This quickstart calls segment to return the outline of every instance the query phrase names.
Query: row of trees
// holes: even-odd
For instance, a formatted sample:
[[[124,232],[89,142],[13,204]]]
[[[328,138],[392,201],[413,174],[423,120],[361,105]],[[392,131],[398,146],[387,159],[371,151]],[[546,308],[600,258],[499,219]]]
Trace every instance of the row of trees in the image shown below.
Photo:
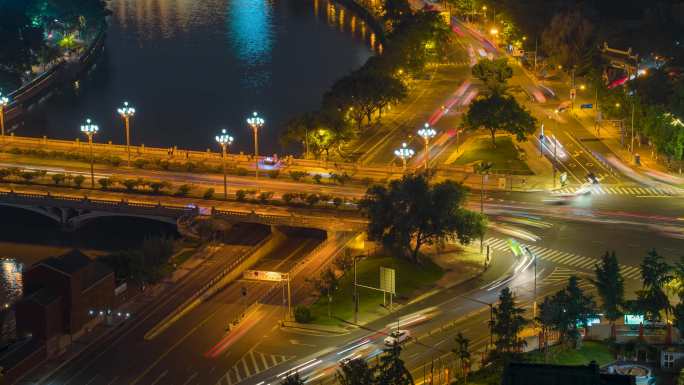
[[[153,283],[157,282],[163,278],[165,274],[172,270],[169,259],[173,254],[175,241],[172,237],[166,236],[158,236],[154,237],[146,237],[139,249],[133,249],[116,252],[102,257],[99,260],[111,267],[114,272],[117,279],[123,280],[127,280],[131,279],[143,283]]]
[[[383,20],[386,26],[385,43],[383,54],[369,59],[361,68],[338,80],[323,97],[321,109],[292,118],[286,125],[286,129],[281,137],[283,145],[300,145],[309,156],[328,159],[332,156],[344,156],[344,146],[361,132],[364,126],[380,120],[383,114],[391,105],[401,102],[408,96],[407,77],[422,75],[428,62],[445,60],[451,34],[447,25],[438,13],[427,11],[413,12],[406,0],[386,0],[384,5]]]
[[[539,307],[538,316],[534,321],[540,326],[544,343],[544,352],[548,351],[548,334],[553,331],[558,333],[562,344],[578,348],[581,344],[580,327],[586,327],[589,320],[595,318],[600,312],[613,326],[614,337],[614,322],[626,313],[643,315],[645,320],[651,322],[659,322],[674,312],[676,326],[684,333],[684,285],[684,260],[671,266],[664,261],[662,257],[654,250],[647,254],[640,266],[643,283],[641,289],[636,292],[636,300],[625,300],[624,282],[615,253],[606,253],[595,266],[595,275],[591,281],[597,289],[600,305],[580,288],[577,276],[570,276],[566,287],[551,295],[545,297]],[[495,343],[496,353],[507,354],[519,352],[526,342],[518,337],[524,326],[532,321],[524,317],[524,310],[517,305],[509,289],[507,288],[501,291],[498,304],[493,310],[492,332],[496,339]],[[668,287],[679,295],[680,303],[672,308],[666,291]]]

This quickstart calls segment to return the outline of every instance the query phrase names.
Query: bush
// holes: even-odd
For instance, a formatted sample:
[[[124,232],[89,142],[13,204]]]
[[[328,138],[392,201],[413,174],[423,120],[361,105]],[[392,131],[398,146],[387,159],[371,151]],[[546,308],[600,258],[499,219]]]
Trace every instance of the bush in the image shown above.
[[[299,323],[310,323],[313,319],[313,317],[309,308],[304,306],[299,305],[301,306],[296,306],[294,310],[295,321]]]
[[[268,171],[268,176],[272,179],[277,179],[279,175],[280,171],[276,169],[273,169]]]
[[[362,179],[362,184],[366,185],[364,186],[369,186],[373,183],[373,179],[369,177],[366,177]]]
[[[261,203],[265,203],[272,198],[272,197],[274,193],[272,192],[261,192],[259,196],[259,199]]]
[[[333,265],[339,270],[343,272],[346,272],[350,270],[353,266],[353,257],[350,255],[341,254],[333,260]]]
[[[138,180],[132,179],[126,179],[122,181],[122,185],[125,187],[128,192],[133,192],[139,185],[140,184]]]
[[[286,203],[288,204],[292,202],[292,201],[295,197],[294,194],[287,192],[283,194],[282,195],[282,200]]]
[[[189,193],[191,189],[191,186],[187,184],[182,184],[184,185],[179,186],[175,194],[177,196],[187,196]]]
[[[115,167],[116,167],[120,166],[123,162],[123,161],[120,157],[116,156],[112,156],[108,159],[108,163]]]
[[[203,197],[203,199],[210,199],[214,196],[215,190],[214,188],[209,188],[204,192]]]
[[[85,176],[81,175],[76,175],[73,179],[73,181],[75,185],[77,188],[81,188],[81,187],[85,180],[86,179]]]
[[[148,160],[144,159],[136,159],[133,163],[134,167],[141,169],[146,168],[144,167],[150,163]]]
[[[248,170],[244,168],[240,167],[241,168],[237,168],[236,172],[238,176],[246,176],[248,174]]]
[[[102,178],[98,180],[98,184],[100,185],[102,189],[106,190],[113,185],[112,180],[109,178]]]
[[[309,206],[313,206],[320,201],[320,199],[318,195],[314,193],[312,193],[306,197],[306,201]]]
[[[63,183],[66,178],[66,176],[67,175],[59,173],[61,174],[53,174],[52,177],[53,183],[56,185]]]
[[[337,208],[339,208],[342,204],[343,203],[343,199],[339,197],[334,197],[333,200],[333,205]]]
[[[167,188],[167,189],[171,187],[170,183],[166,181],[153,181],[149,183],[149,187],[152,189],[153,193],[158,194],[160,193],[162,189]]]
[[[311,178],[313,179],[315,183],[320,184],[321,182],[322,176],[320,174],[316,174]]]
[[[290,171],[289,174],[290,178],[294,181],[299,181],[303,178],[308,175],[306,172],[298,171]]]
[[[7,169],[0,169],[0,180],[4,180],[6,178],[11,175],[11,170]]]
[[[27,171],[23,171],[25,172],[21,172],[19,176],[22,178],[27,182],[29,182],[34,179],[37,175],[33,172]]]
[[[244,201],[246,196],[246,192],[243,190],[237,190],[236,193],[236,200],[240,201]]]

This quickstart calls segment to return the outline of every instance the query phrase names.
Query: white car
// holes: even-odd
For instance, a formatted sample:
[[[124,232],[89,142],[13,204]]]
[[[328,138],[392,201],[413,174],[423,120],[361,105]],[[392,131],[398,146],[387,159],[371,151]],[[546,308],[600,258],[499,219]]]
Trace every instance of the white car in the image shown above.
[[[384,343],[388,346],[392,346],[396,344],[400,344],[404,342],[410,338],[410,332],[407,330],[394,330],[384,339]]]

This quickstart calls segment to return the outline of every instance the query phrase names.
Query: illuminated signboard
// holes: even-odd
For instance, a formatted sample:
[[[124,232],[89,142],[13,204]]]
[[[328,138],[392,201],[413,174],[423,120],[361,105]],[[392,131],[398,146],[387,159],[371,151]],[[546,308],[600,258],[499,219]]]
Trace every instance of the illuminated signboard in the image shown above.
[[[636,325],[640,324],[644,322],[644,318],[643,315],[637,315],[625,314],[624,317],[624,323],[628,325]]]

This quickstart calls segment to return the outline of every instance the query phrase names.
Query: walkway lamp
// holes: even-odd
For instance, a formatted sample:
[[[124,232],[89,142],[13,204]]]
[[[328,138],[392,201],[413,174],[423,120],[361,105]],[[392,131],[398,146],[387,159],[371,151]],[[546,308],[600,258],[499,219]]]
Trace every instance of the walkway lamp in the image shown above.
[[[85,124],[80,127],[81,130],[88,138],[90,153],[91,184],[91,188],[94,188],[94,167],[93,144],[93,136],[98,132],[99,128],[98,126],[92,123],[91,119],[86,119]]]
[[[135,114],[135,108],[131,107],[127,101],[125,101],[122,108],[117,109],[118,114],[120,115],[124,122],[125,126],[126,139],[127,153],[128,161],[127,159],[127,164],[130,168],[131,163],[130,142],[130,120]]]
[[[226,160],[228,148],[232,143],[234,139],[232,136],[227,133],[226,129],[222,129],[221,133],[215,137],[216,142],[221,146],[222,150],[222,163],[223,173],[224,195],[224,199],[227,200],[227,183]]]
[[[0,128],[1,136],[4,137],[5,135],[5,108],[9,103],[9,98],[4,96],[3,97],[1,92],[0,95]]]
[[[403,142],[401,148],[395,150],[394,152],[395,156],[401,158],[403,166],[403,172],[407,171],[406,170],[407,160],[411,158],[415,153],[414,149],[408,148],[408,147],[406,142]]]
[[[256,172],[255,175],[258,184],[259,172],[258,147],[258,133],[259,129],[263,127],[265,120],[259,116],[257,112],[253,112],[252,116],[246,119],[248,124],[252,129],[254,137],[254,148],[255,148],[254,152],[256,168]]]
[[[436,136],[436,130],[430,127],[429,123],[425,123],[424,128],[418,129],[418,135],[424,139],[425,149],[425,169],[427,172],[429,165],[429,140]]]

